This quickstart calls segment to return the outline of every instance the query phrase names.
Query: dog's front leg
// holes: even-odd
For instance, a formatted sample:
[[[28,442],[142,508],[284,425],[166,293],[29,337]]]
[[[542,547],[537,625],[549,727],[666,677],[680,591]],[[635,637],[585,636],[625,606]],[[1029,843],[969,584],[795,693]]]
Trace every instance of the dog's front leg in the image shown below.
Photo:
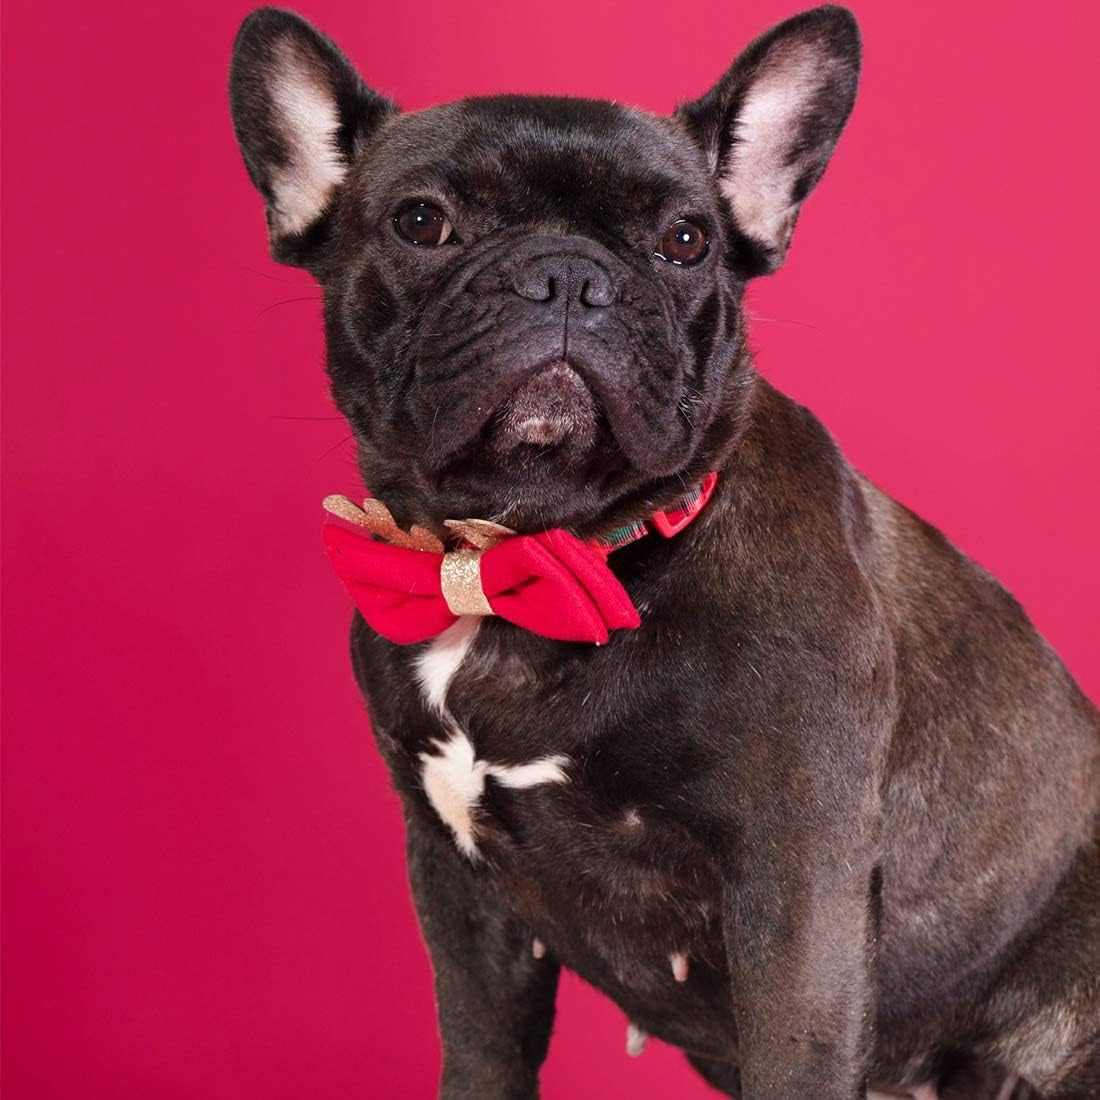
[[[757,845],[757,859],[741,864],[726,890],[725,927],[741,1056],[743,1100],[853,1100],[866,1096],[866,1068],[873,1022],[873,958],[879,878],[863,845],[848,846],[841,835],[828,840],[793,821],[776,822],[746,843]]]
[[[823,706],[824,686],[812,715],[787,714],[788,723],[769,725],[759,737],[744,736],[748,757],[741,761],[754,782],[739,785],[726,877],[723,918],[739,1041],[744,1100],[851,1100],[866,1096],[866,1076],[874,1023],[874,958],[882,883],[878,860],[881,773],[887,736],[875,704],[851,709],[836,699]]]
[[[547,1053],[560,966],[550,957],[535,957],[531,932],[506,910],[489,882],[438,832],[411,810],[406,815],[409,875],[420,924],[432,958],[439,1026],[443,1049],[441,1100],[529,1100],[538,1096],[538,1071]]]

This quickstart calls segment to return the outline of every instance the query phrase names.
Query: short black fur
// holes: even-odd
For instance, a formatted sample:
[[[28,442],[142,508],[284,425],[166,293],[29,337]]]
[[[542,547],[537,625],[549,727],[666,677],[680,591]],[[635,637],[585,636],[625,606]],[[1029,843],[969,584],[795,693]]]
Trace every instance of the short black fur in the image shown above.
[[[445,1098],[533,1097],[549,1039],[559,967],[567,965],[612,998],[641,1029],[682,1047],[707,1082],[745,1100],[852,1100],[875,1088],[937,1087],[943,1100],[1005,1096],[1074,1100],[1100,1095],[1100,719],[1010,594],[931,529],[851,468],[819,421],[756,375],[746,345],[741,302],[746,281],[782,263],[802,201],[820,178],[852,108],[861,55],[851,14],[828,6],[798,15],[752,43],[710,93],[666,119],[600,101],[511,96],[472,99],[407,115],[365,87],[338,49],[296,16],[266,8],[247,18],[235,45],[231,87],[234,121],[251,178],[265,198],[275,258],[309,267],[323,287],[331,391],[355,432],[363,478],[405,527],[417,522],[444,536],[446,518],[489,517],[524,532],[559,526],[592,538],[668,505],[711,469],[721,472],[717,495],[688,531],[670,541],[649,536],[610,559],[644,621],[601,647],[559,643],[488,618],[448,685],[445,715],[425,700],[417,665],[428,646],[395,647],[355,618],[351,653],[378,740],[406,809],[410,878],[436,974]],[[552,755],[564,758],[568,781],[514,789],[489,777],[475,814],[476,859],[466,857],[424,791],[423,766],[458,729],[481,759],[514,766]],[[410,201],[439,207],[455,230],[439,247],[410,244],[393,223]],[[695,266],[673,266],[653,253],[678,218],[704,229],[709,249]],[[688,980],[674,981],[669,955],[690,958]]]

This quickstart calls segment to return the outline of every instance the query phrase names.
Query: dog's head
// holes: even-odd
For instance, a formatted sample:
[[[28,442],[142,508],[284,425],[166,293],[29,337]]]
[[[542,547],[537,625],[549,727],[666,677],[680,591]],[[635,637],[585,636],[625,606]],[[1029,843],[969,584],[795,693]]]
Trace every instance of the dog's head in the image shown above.
[[[355,431],[364,479],[402,521],[436,526],[446,517],[490,517],[522,531],[561,525],[590,531],[639,507],[663,503],[718,462],[735,434],[751,368],[744,351],[740,305],[744,282],[781,264],[802,201],[821,176],[853,104],[859,64],[858,28],[847,10],[825,6],[790,19],[753,43],[706,95],[665,118],[604,101],[514,96],[471,99],[408,114],[370,90],[331,42],[294,14],[265,8],[246,18],[235,44],[230,96],[236,131],[251,178],[265,199],[272,251],[277,260],[309,268],[323,287],[329,367],[334,397]]]

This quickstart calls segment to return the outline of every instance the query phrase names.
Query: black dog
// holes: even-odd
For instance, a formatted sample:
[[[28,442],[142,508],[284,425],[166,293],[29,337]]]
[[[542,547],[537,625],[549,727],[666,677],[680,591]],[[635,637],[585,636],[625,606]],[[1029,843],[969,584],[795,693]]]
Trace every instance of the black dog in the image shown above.
[[[606,102],[509,96],[467,100],[408,115],[364,86],[338,48],[294,15],[266,8],[247,18],[236,43],[230,87],[235,126],[251,178],[264,197],[274,257],[310,269],[322,284],[332,393],[356,432],[363,478],[400,523],[447,537],[446,519],[491,518],[522,534],[560,528],[592,540],[667,507],[716,470],[716,495],[682,535],[634,540],[608,559],[643,620],[601,646],[552,640],[497,618],[463,617],[432,643],[399,647],[355,619],[351,651],[377,736],[405,805],[411,880],[436,974],[446,1097],[533,1097],[549,1038],[559,966],[568,965],[622,1006],[634,1028],[681,1046],[708,1081],[747,1100],[864,1097],[868,1088],[962,1096],[1023,1094],[1064,1099],[1100,1096],[1100,721],[1010,594],[939,535],[852,470],[817,420],[754,374],[740,305],[746,281],[782,263],[801,203],[823,172],[855,99],[860,47],[852,15],[827,6],[795,17],[754,42],[708,94],[664,119]]]

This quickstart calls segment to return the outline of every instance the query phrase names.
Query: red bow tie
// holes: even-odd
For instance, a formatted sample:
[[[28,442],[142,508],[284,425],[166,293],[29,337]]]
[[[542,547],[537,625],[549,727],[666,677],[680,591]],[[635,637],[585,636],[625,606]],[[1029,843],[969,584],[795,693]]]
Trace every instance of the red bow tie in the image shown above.
[[[460,615],[496,615],[530,631],[561,641],[606,643],[611,629],[639,627],[641,619],[629,596],[606,562],[607,552],[647,533],[643,523],[616,532],[599,546],[587,543],[560,529],[529,535],[492,533],[495,543],[486,549],[463,549],[442,554],[440,542],[424,531],[401,532],[380,502],[369,500],[366,514],[342,498],[330,498],[325,506],[358,525],[353,529],[331,522],[324,524],[324,541],[331,562],[366,621],[379,634],[398,644],[412,644],[434,637],[456,622]],[[653,524],[666,538],[679,532],[700,512],[713,491],[716,475],[710,473],[701,486],[670,511],[653,514]],[[453,527],[478,531],[473,521]],[[386,537],[402,546],[379,541],[375,536]]]

